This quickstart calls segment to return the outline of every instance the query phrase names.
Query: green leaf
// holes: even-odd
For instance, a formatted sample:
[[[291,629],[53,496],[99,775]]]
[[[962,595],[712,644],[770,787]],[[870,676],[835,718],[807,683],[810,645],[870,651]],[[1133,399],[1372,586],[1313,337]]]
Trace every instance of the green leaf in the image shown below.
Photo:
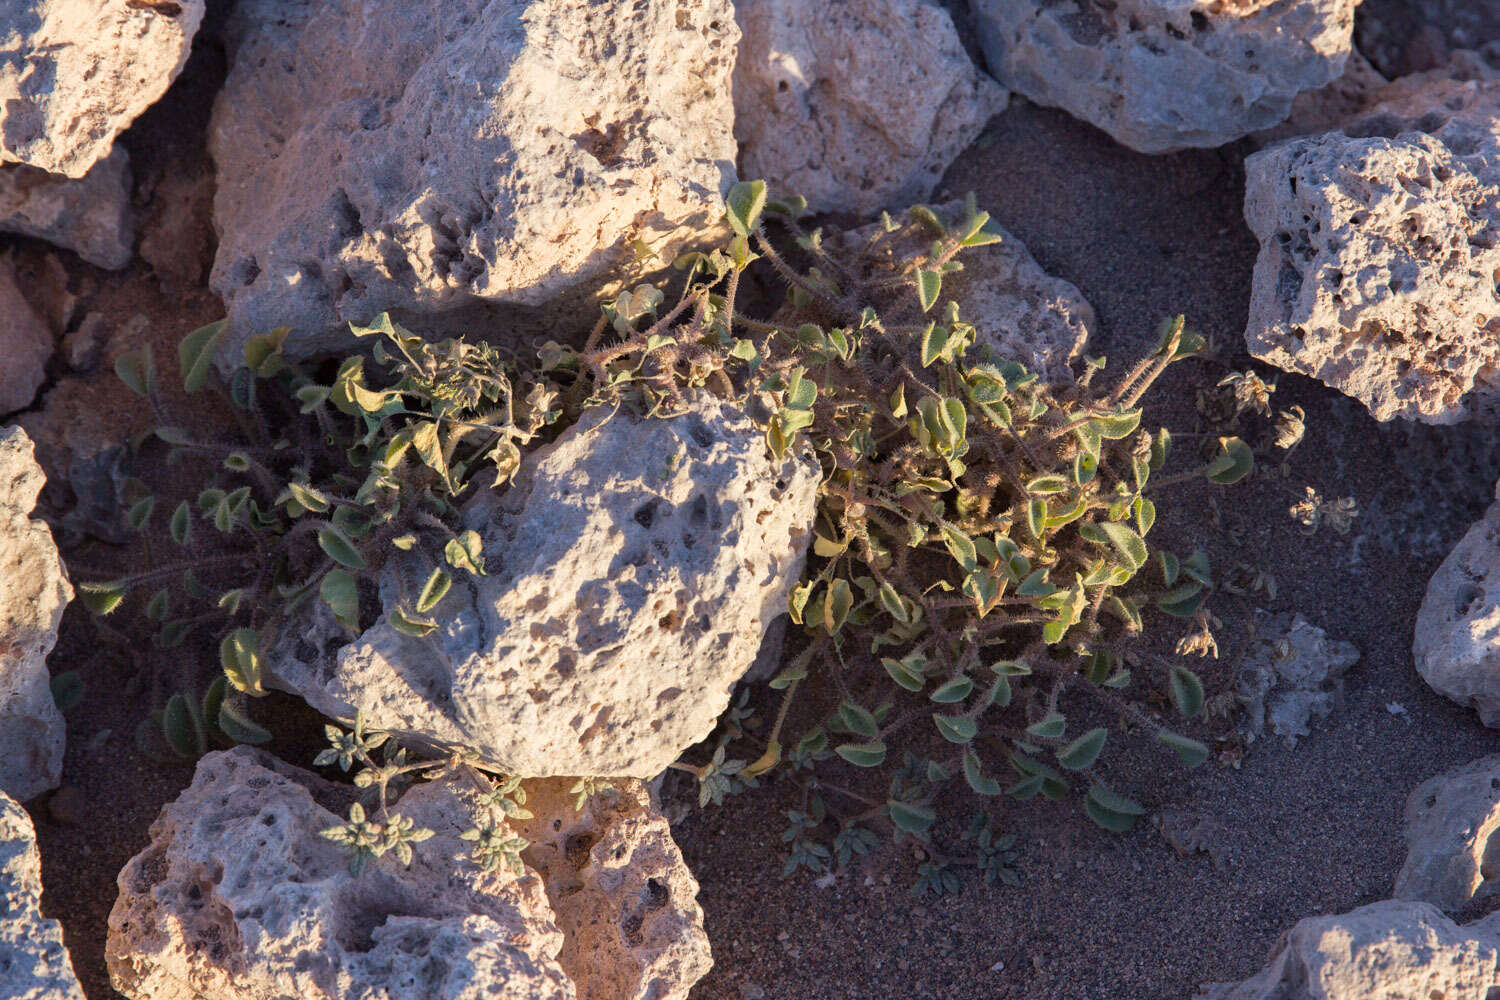
[[[922,674],[912,669],[911,665],[904,660],[898,660],[889,657],[881,659],[882,664],[888,674],[896,684],[908,691],[917,692],[921,691],[925,685],[925,679]]]
[[[318,513],[327,512],[331,503],[325,494],[309,485],[297,482],[288,482],[282,495],[278,499],[281,503],[288,499],[294,501],[307,511]]]
[[[1148,535],[1156,519],[1156,509],[1153,502],[1143,497],[1138,497],[1133,505],[1139,531],[1141,536]]]
[[[891,584],[887,582],[882,582],[879,589],[879,598],[882,606],[889,615],[902,625],[911,624],[911,616],[905,602]]]
[[[1039,738],[1052,739],[1060,738],[1066,730],[1066,719],[1061,713],[1051,712],[1039,721],[1027,727],[1026,732]]]
[[[175,509],[169,523],[169,530],[173,541],[179,545],[184,546],[188,544],[191,534],[191,510],[188,501],[183,500]]]
[[[963,773],[966,781],[973,791],[982,796],[994,796],[1000,794],[1002,787],[997,781],[982,774],[981,764],[972,747],[965,747],[962,758]]]
[[[1155,736],[1158,741],[1172,748],[1178,755],[1185,765],[1191,768],[1196,767],[1203,763],[1209,756],[1209,748],[1200,742],[1167,730],[1159,730]]]
[[[452,581],[451,576],[441,568],[435,568],[432,572],[421,590],[417,602],[416,609],[419,614],[425,614],[438,604],[450,589]]]
[[[1191,580],[1159,596],[1157,600],[1158,607],[1167,614],[1177,618],[1188,619],[1193,617],[1207,595],[1202,583]]]
[[[1122,411],[1103,417],[1097,417],[1090,423],[1102,438],[1108,440],[1118,440],[1127,437],[1138,428],[1141,418],[1141,409]]]
[[[109,582],[87,582],[78,584],[76,588],[79,598],[91,613],[100,616],[107,615],[116,609],[123,600],[127,591],[127,585],[123,580]]]
[[[333,525],[329,525],[319,530],[317,536],[320,548],[334,561],[344,566],[357,570],[364,569],[366,564],[359,552],[344,532]]]
[[[932,270],[919,270],[917,276],[917,287],[919,303],[922,311],[927,312],[935,305],[941,293],[942,276],[940,272]]]
[[[943,684],[928,695],[932,701],[941,704],[949,704],[961,702],[968,697],[974,687],[973,681],[966,677],[960,676]]]
[[[225,700],[220,706],[216,720],[221,731],[233,742],[239,744],[262,744],[272,740],[272,734],[264,728],[253,722],[233,700]]]
[[[166,618],[169,608],[169,597],[167,589],[163,588],[156,591],[148,601],[145,610],[146,616],[151,620],[160,622]]]
[[[238,690],[254,696],[260,696],[266,693],[262,685],[262,670],[258,651],[260,636],[256,630],[241,628],[232,631],[223,637],[220,646],[220,661],[225,675],[231,684]]]
[[[482,541],[478,532],[471,529],[463,532],[454,538],[449,540],[444,549],[444,555],[447,562],[456,569],[466,570],[476,576],[485,576]]]
[[[132,505],[127,514],[127,522],[133,531],[140,532],[145,530],[154,509],[156,501],[154,496],[147,496]]]
[[[947,522],[942,522],[941,531],[947,549],[960,566],[967,571],[973,571],[977,565],[977,551],[974,543],[969,537]]]
[[[1252,450],[1238,437],[1219,438],[1221,452],[1204,470],[1209,480],[1217,484],[1226,485],[1235,483],[1249,475],[1254,466],[1254,456]]]
[[[1148,557],[1147,547],[1143,538],[1131,528],[1121,523],[1107,521],[1098,523],[1098,527],[1104,534],[1120,557],[1123,564],[1133,573],[1144,565]]]
[[[887,803],[887,809],[892,820],[898,828],[906,832],[920,837],[925,835],[936,819],[935,811],[928,806],[891,799]]]
[[[879,726],[873,714],[861,706],[849,701],[843,701],[835,713],[843,729],[873,740],[879,736]]]
[[[766,204],[767,196],[766,183],[762,180],[735,183],[726,197],[726,216],[733,230],[738,236],[747,237],[755,230]]]
[[[835,747],[835,753],[850,763],[860,767],[870,768],[878,766],[884,762],[887,752],[886,745],[881,740],[862,744],[845,743]]]
[[[115,373],[125,385],[138,395],[145,397],[155,396],[157,387],[155,365],[150,345],[146,344],[139,348],[119,355],[114,364]]]
[[[207,749],[201,721],[194,705],[184,695],[177,693],[169,698],[162,714],[162,732],[169,746],[179,757],[191,760],[201,756]]]
[[[1067,770],[1083,770],[1092,766],[1097,760],[1106,742],[1107,732],[1105,728],[1094,728],[1056,752],[1058,761]]]
[[[939,731],[947,741],[957,744],[965,744],[974,738],[977,732],[977,722],[972,718],[960,715],[954,716],[934,714],[933,719]]]
[[[216,349],[227,331],[226,320],[221,320],[201,327],[189,334],[179,343],[178,356],[185,391],[191,393],[202,389],[212,369]]]
[[[70,670],[51,677],[50,688],[53,699],[59,711],[64,713],[77,705],[83,698],[86,690],[84,682],[77,670]]]
[[[434,620],[420,617],[408,612],[404,607],[399,605],[388,614],[388,620],[392,627],[403,634],[415,637],[422,637],[430,634],[437,629],[438,625]]]
[[[1170,674],[1170,685],[1173,702],[1180,713],[1186,718],[1191,719],[1201,710],[1204,699],[1204,690],[1201,682],[1195,673],[1180,665],[1173,665]]]
[[[1098,825],[1107,830],[1115,832],[1125,832],[1133,827],[1137,818],[1145,813],[1145,808],[1133,800],[1114,792],[1103,785],[1094,784],[1086,795],[1085,805],[1088,816]]]
[[[335,568],[324,575],[319,588],[319,597],[332,611],[339,624],[351,631],[358,631],[358,609],[359,601],[356,577],[350,571]]]
[[[831,582],[827,599],[824,604],[824,626],[830,634],[837,634],[847,620],[853,605],[853,593],[847,580],[840,578]]]

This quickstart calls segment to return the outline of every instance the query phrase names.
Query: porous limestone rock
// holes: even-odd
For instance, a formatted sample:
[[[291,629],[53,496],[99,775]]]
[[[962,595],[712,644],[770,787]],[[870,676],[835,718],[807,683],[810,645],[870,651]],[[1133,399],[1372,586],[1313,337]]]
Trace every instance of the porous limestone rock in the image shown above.
[[[0,166],[0,231],[38,238],[72,251],[90,263],[106,269],[121,269],[130,262],[134,238],[130,213],[130,178],[128,154],[119,148],[81,179],[71,179],[25,165]]]
[[[494,819],[479,802],[479,786],[467,775],[448,771],[414,786],[396,802],[393,811],[435,834],[414,846],[410,866],[389,853],[352,876],[343,849],[319,835],[342,822],[353,792],[245,746],[203,757],[190,787],[164,810],[151,829],[151,844],[119,874],[120,895],[110,916],[106,959],[115,988],[134,1000],[263,1000],[274,997],[328,1000],[356,996],[373,1000],[680,1000],[711,965],[695,881],[638,781],[607,783],[577,812],[567,779],[525,784],[529,821],[509,820],[508,833],[531,839],[520,877],[504,867],[484,873],[460,833]]]
[[[26,811],[4,792],[0,792],[0,996],[13,1000],[84,1000],[84,995],[74,973],[58,922],[41,916],[42,881],[34,828]]]
[[[1389,900],[1361,907],[1346,914],[1304,918],[1293,927],[1284,945],[1261,972],[1241,982],[1208,984],[1195,1000],[1469,1000],[1487,1000],[1500,978],[1500,912],[1460,927],[1429,903]]]
[[[1001,84],[1041,104],[1057,107],[1104,130],[1124,145],[1145,153],[1163,153],[1191,147],[1216,147],[1286,119],[1298,94],[1322,87],[1340,75],[1350,50],[1355,0],[970,0],[988,66]]]
[[[331,716],[352,719],[357,708],[370,725],[431,743],[467,745],[508,771],[533,776],[575,775],[654,776],[710,731],[727,704],[731,686],[752,665],[770,621],[785,611],[788,592],[800,576],[813,521],[820,470],[809,454],[774,462],[756,425],[733,405],[700,395],[688,412],[664,420],[601,407],[588,411],[553,444],[530,455],[507,493],[482,489],[465,513],[465,526],[481,534],[487,576],[459,579],[432,612],[441,627],[425,639],[403,635],[383,616],[353,642],[320,611],[302,635],[286,634],[267,658],[271,681]],[[388,611],[430,571],[423,563],[390,561],[380,591]]]
[[[1431,576],[1416,620],[1412,651],[1417,671],[1432,689],[1461,705],[1475,708],[1485,726],[1500,727],[1500,503],[1496,503],[1474,524]]]
[[[116,136],[161,96],[186,63],[192,41],[205,12],[203,0],[0,0],[0,162],[19,162],[73,178],[83,177],[95,164],[109,155]]]
[[[738,34],[729,0],[656,0],[603,4],[587,0],[296,0],[248,0],[237,5],[230,24],[231,69],[214,111],[209,144],[218,174],[214,216],[221,235],[210,284],[226,303],[230,328],[219,363],[240,364],[245,338],[285,324],[292,329],[286,352],[298,357],[348,345],[347,321],[366,322],[388,309],[412,326],[487,320],[515,339],[525,330],[591,322],[594,298],[672,260],[680,245],[718,229],[723,195],[734,180],[733,110],[729,82]]]
[[[1381,101],[1336,132],[1299,139],[1258,152],[1246,160],[1245,219],[1260,242],[1245,340],[1254,356],[1291,371],[1310,375],[1363,402],[1379,421],[1399,417],[1437,424],[1455,423],[1500,401],[1500,121],[1500,82],[1437,80],[1417,93]]]
[[[1242,663],[1236,686],[1236,696],[1244,706],[1243,723],[1247,740],[1252,742],[1268,729],[1291,746],[1310,732],[1309,724],[1314,717],[1327,717],[1333,710],[1345,672],[1359,660],[1359,650],[1347,641],[1329,639],[1324,631],[1299,616],[1276,615],[1256,624],[1257,634]]]
[[[1495,896],[1500,887],[1500,838],[1491,839],[1500,825],[1500,756],[1490,756],[1441,774],[1419,785],[1409,796],[1405,810],[1405,835],[1409,849],[1406,860],[1395,881],[1394,898],[1429,902],[1450,913]]]
[[[459,837],[480,815],[469,807],[475,792],[458,778],[416,785],[397,803],[398,812],[436,835],[414,846],[409,867],[390,854],[354,876],[342,849],[319,832],[343,824],[351,786],[336,786],[251,748],[210,753],[199,762],[192,785],[153,822],[149,847],[130,860],[118,876],[119,896],[110,914],[105,956],[114,988],[134,1000],[264,1000],[269,997],[329,1000],[355,996],[378,1000],[573,1000],[575,992],[555,958],[564,940],[552,918],[540,879],[531,870],[516,878],[505,866],[491,873],[470,862],[468,844]]]
[[[29,517],[45,480],[42,471],[32,458],[32,443],[19,427],[0,428],[0,790],[23,801],[56,786],[60,780],[64,745],[64,722],[52,697],[46,659],[55,644],[62,612],[73,594],[47,524]]]
[[[0,415],[28,407],[45,379],[45,365],[53,353],[52,333],[17,286],[14,269],[9,262],[0,259]]]
[[[1073,376],[1068,364],[1080,355],[1096,321],[1094,310],[1074,284],[1044,272],[1022,241],[990,220],[985,227],[1001,237],[998,242],[964,251],[959,258],[964,270],[943,276],[942,293],[958,304],[960,318],[976,327],[978,351],[990,351],[996,359],[1016,361],[1051,382],[1070,381]],[[925,237],[894,244],[882,243],[877,259],[866,263],[874,267],[928,250],[930,244]],[[855,251],[881,232],[879,222],[837,236],[845,250]],[[965,218],[965,202],[958,200],[930,207],[944,224],[955,227]]]
[[[1278,141],[1335,130],[1368,106],[1389,82],[1358,50],[1352,50],[1345,64],[1343,74],[1320,89],[1302,93],[1293,101],[1291,110],[1286,120],[1271,128],[1254,133],[1251,138],[1257,146],[1264,147]]]
[[[767,180],[773,196],[801,194],[815,211],[846,211],[865,214],[927,198],[952,160],[977,137],[991,116],[1005,109],[1007,93],[971,63],[949,13],[931,0],[862,0],[833,4],[810,3],[805,0],[739,0],[734,7],[742,34],[734,72],[735,135],[740,144],[740,175]]]
[[[578,987],[579,1000],[685,1000],[689,988],[709,971],[713,962],[697,899],[698,885],[672,838],[668,821],[653,806],[643,783],[628,779],[609,784],[577,810],[570,777],[525,781],[526,807],[534,818],[514,823],[517,834],[531,842],[522,859],[540,874],[565,944],[556,959]]]

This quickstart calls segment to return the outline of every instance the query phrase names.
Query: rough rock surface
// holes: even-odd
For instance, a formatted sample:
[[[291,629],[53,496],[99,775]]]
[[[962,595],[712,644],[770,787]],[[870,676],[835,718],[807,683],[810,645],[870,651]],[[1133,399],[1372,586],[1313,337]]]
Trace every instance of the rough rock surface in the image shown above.
[[[6,414],[29,406],[45,379],[45,365],[53,353],[52,332],[35,311],[17,286],[14,269],[7,261],[0,260],[0,414]]]
[[[319,1000],[358,996],[378,1000],[569,1000],[576,995],[555,959],[563,938],[552,920],[540,879],[530,870],[518,879],[503,867],[489,874],[468,861],[468,845],[457,836],[474,822],[462,793],[474,794],[458,780],[419,784],[398,802],[398,811],[436,835],[414,846],[413,863],[405,868],[390,854],[354,877],[341,848],[320,836],[320,830],[343,824],[348,786],[339,787],[248,747],[206,755],[199,763],[191,786],[152,823],[150,845],[127,864],[118,877],[120,895],[110,913],[106,960],[115,989],[135,1000],[262,1000],[271,996]]]
[[[352,877],[343,851],[318,833],[342,822],[351,790],[280,762],[260,751],[242,747],[202,758],[191,786],[152,824],[150,845],[119,874],[120,896],[110,916],[106,957],[114,987],[135,1000],[254,1000],[290,996],[318,1000],[357,996],[377,1000],[681,1000],[711,965],[694,880],[638,782],[615,783],[577,813],[566,781],[527,783],[527,805],[535,817],[510,832],[533,839],[520,877],[505,869],[484,873],[459,835],[481,819],[477,787],[464,775],[451,774],[416,785],[396,803],[395,812],[436,833],[417,845],[409,867],[389,854]]]
[[[46,658],[54,646],[63,610],[73,594],[47,525],[29,516],[44,483],[43,473],[33,459],[31,442],[19,427],[0,428],[0,790],[23,801],[59,784],[64,746],[64,721],[52,697]]]
[[[1500,5],[1472,0],[1363,0],[1356,25],[1356,41],[1359,48],[1388,76],[1399,77],[1439,67],[1455,50],[1474,50],[1500,38]]]
[[[1324,632],[1299,616],[1277,615],[1257,624],[1258,638],[1242,662],[1235,692],[1244,707],[1244,725],[1247,739],[1253,741],[1268,729],[1291,746],[1310,732],[1309,724],[1314,717],[1327,717],[1334,708],[1344,673],[1359,660],[1359,650],[1348,641],[1330,640]]]
[[[740,144],[740,175],[766,180],[774,195],[801,194],[815,211],[848,211],[868,215],[881,209],[927,199],[951,161],[976,138],[991,116],[1005,109],[1008,94],[971,63],[948,11],[928,0],[861,0],[853,3],[811,4],[801,0],[738,0],[735,13],[743,34],[734,69],[735,134]]]
[[[1286,942],[1263,971],[1242,982],[1209,984],[1196,1000],[1464,1000],[1487,1000],[1500,978],[1500,912],[1466,926],[1457,926],[1430,903],[1391,900],[1371,904],[1341,915],[1305,918],[1295,925]]]
[[[113,2],[109,0],[0,0],[0,162],[19,162],[78,179],[109,154],[116,136],[162,95],[187,61],[192,38],[204,16],[205,0],[171,0],[167,2]]]
[[[1254,133],[1251,138],[1259,146],[1263,147],[1279,141],[1335,130],[1367,107],[1389,82],[1357,49],[1350,53],[1342,74],[1324,87],[1300,94],[1293,102],[1290,113],[1286,120],[1271,128]]]
[[[1429,582],[1416,620],[1412,652],[1418,672],[1434,690],[1460,704],[1476,709],[1485,726],[1500,727],[1500,503],[1494,504],[1464,536],[1436,570]]]
[[[0,231],[38,238],[75,252],[88,262],[107,269],[121,269],[130,262],[134,237],[130,217],[130,175],[126,151],[118,149],[81,179],[70,179],[25,165],[0,166]]]
[[[1298,93],[1320,88],[1339,76],[1350,51],[1354,11],[1358,0],[988,0],[970,0],[989,69],[1003,85],[1041,104],[1058,107],[1104,130],[1123,144],[1143,153],[1162,153],[1190,147],[1215,147],[1285,120]]]
[[[1398,875],[1393,894],[1395,898],[1429,902],[1450,913],[1496,896],[1500,883],[1500,838],[1492,839],[1500,824],[1500,756],[1490,756],[1436,776],[1418,786],[1409,796],[1405,810],[1405,834],[1408,845],[1407,859]]]
[[[432,613],[442,626],[424,640],[402,635],[383,617],[351,644],[327,619],[314,619],[303,637],[286,636],[268,658],[275,684],[301,695],[324,714],[351,719],[358,708],[372,726],[439,743],[464,743],[509,771],[530,776],[577,775],[654,776],[709,732],[728,702],[730,687],[753,663],[770,620],[783,613],[789,588],[798,580],[810,537],[820,470],[809,456],[774,463],[756,426],[733,406],[702,396],[690,412],[668,419],[644,419],[625,411],[590,410],[551,446],[528,456],[515,484],[504,494],[483,490],[466,513],[466,526],[480,532],[488,576],[457,582]],[[408,564],[383,578],[382,595],[388,609],[426,575],[427,567]]]
[[[33,826],[27,813],[11,798],[0,791],[0,996],[12,1000],[84,1000],[84,995],[73,970],[58,921],[43,918],[40,908],[42,889],[40,862]]]
[[[1045,273],[1022,242],[991,220],[986,228],[1002,236],[998,243],[965,251],[960,258],[964,270],[945,276],[942,293],[957,302],[961,319],[974,325],[978,335],[977,348],[991,351],[997,358],[1019,362],[1052,382],[1072,380],[1069,365],[1082,351],[1097,318],[1091,305],[1072,283]],[[878,223],[854,229],[840,237],[846,249],[861,247],[881,231]],[[962,200],[930,207],[947,225],[957,225],[965,216]],[[914,241],[908,246],[894,245],[883,251],[897,258],[927,250],[927,245]]]
[[[209,146],[217,167],[216,224],[222,235],[210,283],[227,304],[230,326],[220,363],[238,364],[246,337],[284,324],[293,328],[288,353],[307,354],[348,344],[345,321],[366,322],[382,310],[398,311],[410,324],[467,306],[464,317],[520,326],[589,321],[593,297],[670,260],[685,240],[717,229],[722,195],[734,179],[733,112],[729,81],[738,34],[729,0],[660,0],[601,4],[585,0],[336,0],[326,3],[249,0],[237,6],[231,24],[232,68],[215,107]]]
[[[556,959],[577,986],[579,1000],[685,1000],[689,987],[708,973],[713,962],[697,899],[698,885],[671,836],[667,820],[653,808],[645,786],[636,780],[623,780],[592,796],[582,810],[575,809],[572,778],[526,781],[527,807],[535,818],[515,823],[516,832],[532,843],[522,857],[541,877],[565,943]]]
[[[1253,355],[1288,370],[1311,375],[1364,403],[1379,421],[1400,417],[1438,424],[1453,423],[1500,401],[1500,126],[1500,82],[1438,80],[1416,93],[1381,102],[1335,133],[1303,138],[1249,156],[1244,216],[1260,242],[1245,338]]]

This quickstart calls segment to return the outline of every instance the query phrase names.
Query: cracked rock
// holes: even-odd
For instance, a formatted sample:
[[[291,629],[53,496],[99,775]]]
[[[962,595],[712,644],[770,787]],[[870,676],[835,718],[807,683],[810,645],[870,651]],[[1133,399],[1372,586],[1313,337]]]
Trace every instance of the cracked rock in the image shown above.
[[[846,211],[869,215],[883,208],[927,199],[952,160],[977,137],[991,117],[1005,108],[1008,94],[971,63],[948,11],[927,0],[861,0],[851,3],[823,4],[797,0],[738,0],[735,13],[743,34],[734,71],[735,132],[740,144],[740,175],[766,180],[773,196],[802,195],[815,211]]]
[[[1434,690],[1461,705],[1474,708],[1485,725],[1500,728],[1500,503],[1496,503],[1473,525],[1431,576],[1415,623],[1413,655],[1417,671]]]
[[[53,699],[46,659],[56,641],[59,622],[73,594],[47,524],[29,517],[45,480],[41,468],[33,461],[31,441],[19,427],[0,428],[0,790],[23,801],[59,785],[65,738],[64,721]]]
[[[410,866],[389,853],[352,876],[344,850],[319,834],[341,823],[355,789],[331,783],[245,746],[203,757],[191,785],[152,825],[150,843],[119,875],[120,895],[110,915],[106,959],[115,988],[134,1000],[248,1000],[292,996],[311,1000],[632,1000],[681,1000],[710,965],[694,881],[636,781],[611,784],[578,814],[565,789],[534,782],[528,797],[534,843],[519,877],[503,865],[489,873],[473,862],[461,833],[482,820],[478,788],[469,777],[452,771],[415,785],[396,802],[393,811],[435,834],[413,846]]]
[[[1247,740],[1252,741],[1268,730],[1284,739],[1288,746],[1295,746],[1300,737],[1308,735],[1311,719],[1330,716],[1340,694],[1343,674],[1359,660],[1359,651],[1351,642],[1329,639],[1325,632],[1297,616],[1277,615],[1257,624],[1258,635],[1241,665],[1235,694],[1245,707],[1244,722]]]
[[[1491,756],[1445,772],[1419,785],[1409,796],[1405,810],[1405,834],[1408,846],[1406,861],[1396,879],[1393,895],[1398,899],[1429,901],[1448,913],[1460,912],[1472,903],[1491,900],[1500,889],[1500,839],[1493,836],[1500,827],[1500,756]]]
[[[25,810],[4,792],[0,792],[0,996],[17,1000],[85,1000],[75,975],[58,921],[44,918],[41,912],[42,880],[34,828]]]
[[[210,147],[216,166],[215,220],[221,237],[210,282],[227,306],[230,331],[218,360],[238,366],[247,337],[285,324],[293,331],[284,348],[293,357],[340,349],[353,342],[343,324],[365,323],[387,309],[412,328],[484,322],[512,336],[586,322],[595,299],[671,261],[685,242],[719,232],[723,194],[734,181],[733,110],[729,82],[738,34],[729,0],[658,0],[601,4],[587,0],[331,0],[247,0],[236,7],[229,29],[231,67],[211,124]]]
[[[186,63],[192,39],[204,16],[204,0],[139,0],[130,3],[107,0],[0,0],[0,109],[0,162],[16,162],[79,179],[110,154],[116,136],[164,93]]]
[[[752,666],[770,622],[781,614],[806,558],[821,472],[809,454],[774,462],[755,423],[732,405],[703,395],[683,414],[662,420],[601,408],[588,411],[553,444],[529,455],[508,493],[482,489],[465,513],[465,526],[480,533],[488,576],[459,579],[432,612],[440,629],[421,639],[399,633],[384,615],[353,642],[321,611],[302,636],[286,635],[267,658],[272,681],[330,716],[352,718],[358,709],[370,725],[429,743],[466,745],[508,771],[538,777],[558,775],[654,776],[709,732],[728,703],[731,686]],[[380,591],[387,612],[426,577],[426,564],[391,562]]]
[[[1500,80],[1464,82],[1442,79],[1409,94],[1401,86],[1336,132],[1289,141],[1248,157],[1245,219],[1260,241],[1245,339],[1253,355],[1287,370],[1310,375],[1363,402],[1378,421],[1396,417],[1450,425],[1500,401]]]
[[[1192,147],[1215,147],[1286,120],[1297,95],[1320,88],[1340,76],[1351,47],[1355,0],[970,0],[986,62],[1000,83],[1040,104],[1057,107],[1106,131],[1119,142],[1142,153],[1164,153]]]
[[[90,263],[106,269],[118,270],[126,266],[132,258],[134,237],[130,213],[130,176],[127,152],[119,148],[80,179],[72,179],[25,165],[0,166],[0,231],[37,238],[72,251]]]

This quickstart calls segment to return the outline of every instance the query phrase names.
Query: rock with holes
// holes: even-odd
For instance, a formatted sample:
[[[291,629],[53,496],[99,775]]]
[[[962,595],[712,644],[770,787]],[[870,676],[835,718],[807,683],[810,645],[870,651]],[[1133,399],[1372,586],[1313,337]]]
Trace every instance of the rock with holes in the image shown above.
[[[1350,51],[1355,0],[971,0],[981,44],[991,72],[1007,87],[1041,104],[1058,107],[1104,130],[1123,144],[1146,154],[1219,145],[1285,120],[1298,94],[1322,87],[1339,76]]]
[[[110,153],[116,136],[161,96],[186,63],[192,39],[205,13],[203,0],[0,0],[0,162],[18,162],[79,179]]]
[[[743,34],[734,71],[735,134],[740,144],[740,175],[767,180],[773,195],[801,194],[816,211],[846,211],[869,215],[881,209],[927,199],[951,161],[976,138],[990,117],[1006,107],[1007,93],[971,64],[949,13],[932,0],[866,0],[826,5],[799,0],[739,0],[734,9]]]
[[[1500,139],[1500,81],[1439,81],[1415,94],[1376,104],[1337,132],[1303,138],[1267,149],[1246,159],[1245,219],[1260,241],[1246,335],[1251,354],[1285,369],[1310,375],[1363,402],[1379,421],[1399,417],[1437,424],[1455,423],[1500,401]]]
[[[114,987],[133,1000],[253,1000],[292,996],[310,1000],[681,1000],[710,964],[694,880],[638,782],[605,783],[578,812],[564,782],[531,782],[525,790],[533,818],[503,832],[532,838],[519,876],[503,865],[492,873],[475,864],[463,831],[493,822],[471,774],[447,772],[411,788],[394,805],[394,812],[435,833],[414,846],[409,866],[389,853],[352,876],[344,850],[319,834],[342,823],[353,792],[249,747],[204,756],[189,787],[152,825],[150,845],[127,864],[118,879],[120,895],[110,915],[106,959]]]
[[[1247,741],[1253,741],[1269,730],[1294,748],[1299,738],[1309,734],[1312,720],[1330,715],[1340,694],[1343,675],[1359,660],[1360,652],[1351,642],[1329,639],[1325,632],[1297,615],[1275,615],[1256,622],[1256,636],[1242,661],[1235,690],[1236,697],[1244,707],[1243,724]]]
[[[59,784],[64,747],[64,723],[51,694],[46,658],[54,646],[63,611],[73,594],[48,526],[30,515],[45,480],[41,468],[33,461],[31,441],[19,427],[0,428],[0,790],[23,801]]]
[[[0,996],[17,1000],[85,1000],[64,944],[62,929],[57,921],[44,918],[40,908],[42,892],[41,867],[32,822],[24,809],[5,793],[0,791]]]
[[[230,25],[231,69],[214,111],[209,145],[218,170],[214,212],[221,237],[210,283],[226,302],[230,330],[220,362],[239,365],[245,338],[284,324],[292,329],[286,350],[297,357],[348,345],[347,321],[365,322],[387,309],[418,329],[483,320],[510,336],[591,321],[594,298],[670,260],[684,242],[718,230],[723,194],[734,179],[733,112],[729,81],[738,34],[729,0],[655,0],[602,4],[588,0],[297,0],[249,0],[236,6]]]
[[[130,263],[134,238],[130,210],[131,186],[128,155],[119,148],[80,179],[72,179],[25,165],[0,166],[0,232],[37,238],[74,252],[91,264],[108,269],[120,269]]]
[[[271,997],[329,1000],[355,996],[377,1000],[572,1000],[577,994],[556,959],[563,943],[536,872],[485,871],[468,860],[468,844],[458,836],[476,822],[473,787],[457,778],[416,785],[396,805],[399,813],[436,834],[415,847],[410,866],[387,854],[353,876],[344,849],[319,834],[343,823],[352,790],[283,764],[261,751],[242,747],[204,756],[191,784],[153,823],[149,847],[129,861],[118,877],[119,896],[110,914],[105,957],[114,988],[133,1000],[261,1000]]]
[[[1395,881],[1394,897],[1429,902],[1450,913],[1496,897],[1500,885],[1500,839],[1493,836],[1500,827],[1500,756],[1490,756],[1444,773],[1421,784],[1409,795],[1405,810],[1405,835],[1408,846],[1407,858]]]
[[[51,330],[30,304],[17,285],[14,269],[8,261],[0,260],[0,415],[28,407],[45,379],[45,367],[53,352],[53,340]]]
[[[528,456],[508,493],[482,490],[465,513],[466,526],[480,532],[488,576],[459,579],[432,612],[440,629],[420,639],[393,628],[389,616],[405,595],[418,593],[430,568],[415,560],[389,563],[380,586],[386,612],[352,643],[323,611],[313,615],[304,635],[285,635],[267,659],[273,683],[301,695],[324,714],[351,719],[359,709],[370,725],[431,743],[467,745],[506,770],[530,776],[579,775],[654,776],[710,731],[728,703],[730,688],[752,665],[770,621],[784,611],[810,542],[820,470],[809,454],[775,462],[753,422],[733,405],[701,395],[683,415],[649,420],[624,409],[593,408],[552,445]]]
[[[1433,1000],[1487,1000],[1500,978],[1500,912],[1460,927],[1429,903],[1390,900],[1371,904],[1341,915],[1309,917],[1296,923],[1265,969],[1243,982],[1208,984],[1194,1000]]]
[[[1484,725],[1500,728],[1500,503],[1495,503],[1465,535],[1432,575],[1416,619],[1412,651],[1417,671],[1434,690],[1460,704],[1476,709]]]
[[[698,885],[672,838],[667,820],[654,807],[644,784],[628,779],[607,783],[579,809],[575,808],[574,779],[551,778],[524,782],[527,809],[534,814],[531,820],[513,821],[517,833],[531,843],[522,856],[528,866],[540,874],[564,941],[558,960],[578,988],[579,1000],[686,1000],[690,987],[710,971],[712,958],[697,899]]]
[[[944,276],[942,293],[958,304],[961,319],[974,325],[977,332],[976,351],[969,356],[976,361],[981,351],[996,359],[1020,362],[1032,371],[1053,382],[1072,380],[1070,363],[1080,355],[1097,320],[1093,308],[1074,284],[1046,273],[1019,239],[991,221],[986,227],[1001,237],[999,242],[965,251],[961,258],[963,270]],[[915,236],[902,245],[884,241],[863,265],[873,268],[888,267],[892,261],[926,251],[925,236]],[[848,252],[858,252],[883,231],[877,222],[836,237]],[[964,201],[958,200],[931,207],[942,222],[949,227],[960,225],[966,215]]]

